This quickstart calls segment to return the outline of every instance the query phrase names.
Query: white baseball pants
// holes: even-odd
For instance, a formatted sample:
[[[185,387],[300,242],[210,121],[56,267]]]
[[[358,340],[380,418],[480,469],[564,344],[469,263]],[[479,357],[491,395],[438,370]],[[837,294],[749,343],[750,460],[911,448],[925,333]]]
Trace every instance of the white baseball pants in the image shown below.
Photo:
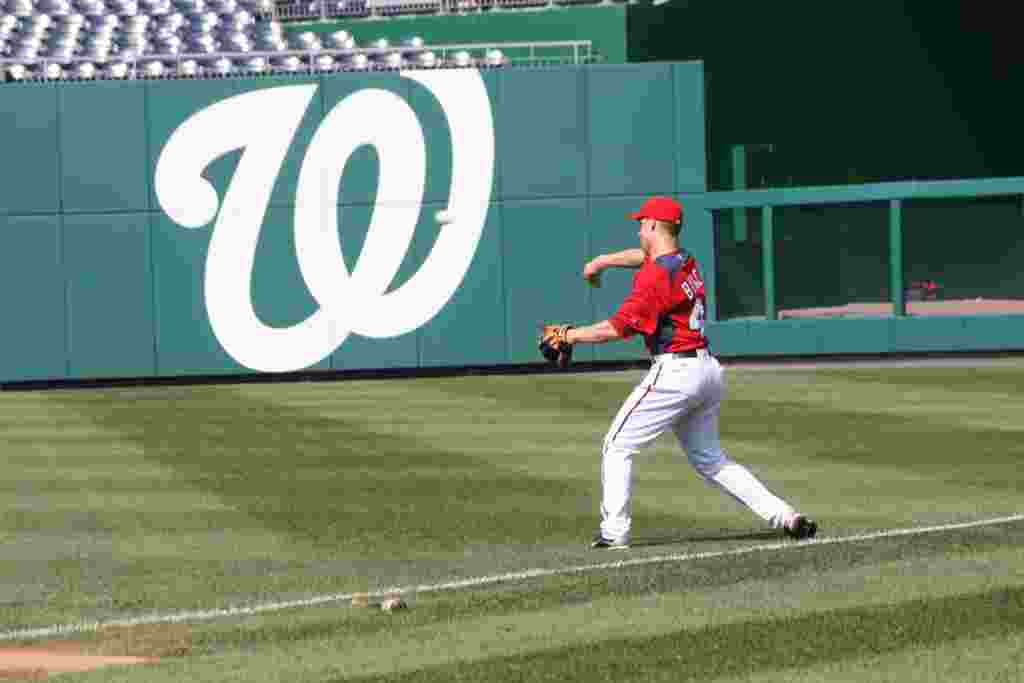
[[[702,350],[698,358],[680,358],[667,354],[656,356],[649,372],[624,403],[605,437],[602,458],[602,475],[601,532],[604,537],[615,539],[629,536],[631,524],[630,508],[632,456],[667,430],[672,430],[694,469],[710,484],[723,490],[773,527],[779,528],[794,511],[791,506],[773,494],[745,467],[730,460],[722,448],[719,435],[720,406],[725,394],[723,369],[717,359]]]

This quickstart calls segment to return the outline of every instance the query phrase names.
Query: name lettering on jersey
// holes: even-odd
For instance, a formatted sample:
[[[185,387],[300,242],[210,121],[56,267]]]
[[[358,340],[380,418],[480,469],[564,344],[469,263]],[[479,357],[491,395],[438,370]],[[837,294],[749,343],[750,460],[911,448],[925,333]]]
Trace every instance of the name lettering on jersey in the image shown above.
[[[695,270],[689,274],[687,278],[682,284],[682,288],[689,299],[694,300],[698,293],[703,290],[704,283],[698,272]]]
[[[277,177],[299,126],[318,88],[317,84],[270,87],[230,97],[192,115],[173,132],[160,154],[153,183],[161,208],[176,223],[191,230],[214,223],[205,263],[204,298],[210,325],[221,347],[241,365],[262,372],[292,371],[310,367],[334,352],[352,333],[371,338],[395,337],[418,329],[441,311],[461,284],[479,244],[489,205],[493,174],[495,140],[491,105],[481,74],[475,70],[401,71],[402,77],[419,83],[432,93],[447,118],[451,140],[451,184],[447,209],[456,219],[442,230],[420,269],[403,286],[388,292],[413,238],[420,215],[426,179],[426,154],[422,124],[406,100],[387,89],[367,88],[351,93],[326,113],[306,151],[297,182],[294,214],[295,252],[305,285],[319,308],[304,321],[288,327],[267,326],[256,315],[251,298],[251,282],[260,231]],[[363,145],[374,146],[379,162],[377,201],[357,264],[350,273],[343,259],[336,208],[342,175],[348,158]],[[239,148],[243,153],[222,199],[202,174],[213,160]]]

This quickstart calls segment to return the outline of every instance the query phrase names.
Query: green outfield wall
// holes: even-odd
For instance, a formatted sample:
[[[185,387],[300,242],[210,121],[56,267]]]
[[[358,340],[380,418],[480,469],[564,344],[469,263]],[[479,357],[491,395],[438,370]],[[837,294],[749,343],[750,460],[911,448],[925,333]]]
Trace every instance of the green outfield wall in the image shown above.
[[[581,279],[582,265],[593,256],[636,245],[635,225],[625,217],[651,194],[674,194],[686,207],[685,245],[702,263],[711,306],[708,333],[717,354],[727,356],[1024,349],[1024,316],[901,317],[851,320],[763,320],[756,316],[767,295],[763,234],[753,220],[741,231],[731,221],[739,212],[778,212],[774,275],[780,305],[795,281],[813,294],[795,304],[816,304],[837,286],[825,252],[849,239],[826,214],[854,201],[874,205],[906,199],[906,239],[938,214],[913,215],[914,201],[1006,201],[1024,194],[1024,178],[953,187],[906,184],[770,191],[706,192],[703,64],[693,62],[476,71],[456,70],[248,79],[6,84],[0,119],[0,321],[0,382],[498,365],[538,362],[536,335],[543,321],[589,322],[610,316],[630,288],[631,272],[609,272],[598,290]],[[804,226],[822,262],[786,260],[786,211],[802,208],[825,216]],[[581,362],[643,359],[641,344],[579,347]],[[892,242],[864,233],[860,264],[884,260]],[[986,235],[959,240],[959,261]],[[1002,245],[1009,260],[1020,241]],[[437,224],[438,210],[449,210],[449,221]],[[908,259],[902,278],[921,262]],[[856,279],[853,264],[838,277]],[[1020,278],[1006,271],[1010,288]]]
[[[325,370],[476,365],[535,362],[538,325],[544,321],[597,319],[610,315],[629,286],[629,275],[615,272],[601,289],[588,288],[580,274],[584,262],[595,254],[636,245],[635,226],[625,218],[650,193],[698,193],[704,190],[702,75],[699,63],[434,72],[422,83],[408,73],[241,80],[116,82],[4,85],[0,127],[4,160],[0,167],[0,292],[4,331],[0,341],[0,381],[226,374],[266,370]],[[580,360],[640,358],[643,350],[636,344],[579,349]],[[710,221],[697,215],[690,246],[708,262],[711,258]],[[456,206],[456,222],[438,228],[433,215],[445,206]]]

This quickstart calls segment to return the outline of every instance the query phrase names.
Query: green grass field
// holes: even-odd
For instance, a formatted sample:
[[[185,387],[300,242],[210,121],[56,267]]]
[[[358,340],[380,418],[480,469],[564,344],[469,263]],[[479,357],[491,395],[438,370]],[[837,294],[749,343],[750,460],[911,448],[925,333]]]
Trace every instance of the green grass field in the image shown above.
[[[411,609],[395,613],[353,608],[345,598],[325,604],[151,626],[128,647],[104,630],[61,635],[94,652],[140,648],[168,656],[155,665],[99,670],[80,679],[102,681],[548,681],[814,681],[1019,680],[1024,677],[1024,520],[926,532],[921,528],[1024,514],[1024,362],[1010,361],[976,367],[729,370],[722,434],[730,455],[756,472],[772,489],[818,519],[825,543],[790,543],[695,475],[668,436],[636,459],[633,549],[614,553],[588,550],[597,522],[600,440],[640,373],[618,373],[0,393],[3,456],[0,480],[0,631],[262,604],[408,585],[434,588],[404,593]],[[439,590],[438,583],[547,569],[547,575]],[[633,565],[569,572],[571,567],[636,559]],[[856,541],[851,535],[919,528],[916,532]],[[641,562],[657,556],[684,556],[672,561]]]

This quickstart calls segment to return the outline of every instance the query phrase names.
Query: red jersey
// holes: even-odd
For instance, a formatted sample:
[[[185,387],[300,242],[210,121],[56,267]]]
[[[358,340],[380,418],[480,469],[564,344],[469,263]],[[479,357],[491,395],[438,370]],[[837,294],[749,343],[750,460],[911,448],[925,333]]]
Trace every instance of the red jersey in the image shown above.
[[[704,283],[697,268],[696,261],[685,249],[653,259],[647,258],[634,277],[633,289],[620,308],[609,320],[623,338],[628,338],[637,333],[644,335],[647,348],[653,354],[689,351],[707,347],[708,343],[704,333],[704,324],[706,303]]]

